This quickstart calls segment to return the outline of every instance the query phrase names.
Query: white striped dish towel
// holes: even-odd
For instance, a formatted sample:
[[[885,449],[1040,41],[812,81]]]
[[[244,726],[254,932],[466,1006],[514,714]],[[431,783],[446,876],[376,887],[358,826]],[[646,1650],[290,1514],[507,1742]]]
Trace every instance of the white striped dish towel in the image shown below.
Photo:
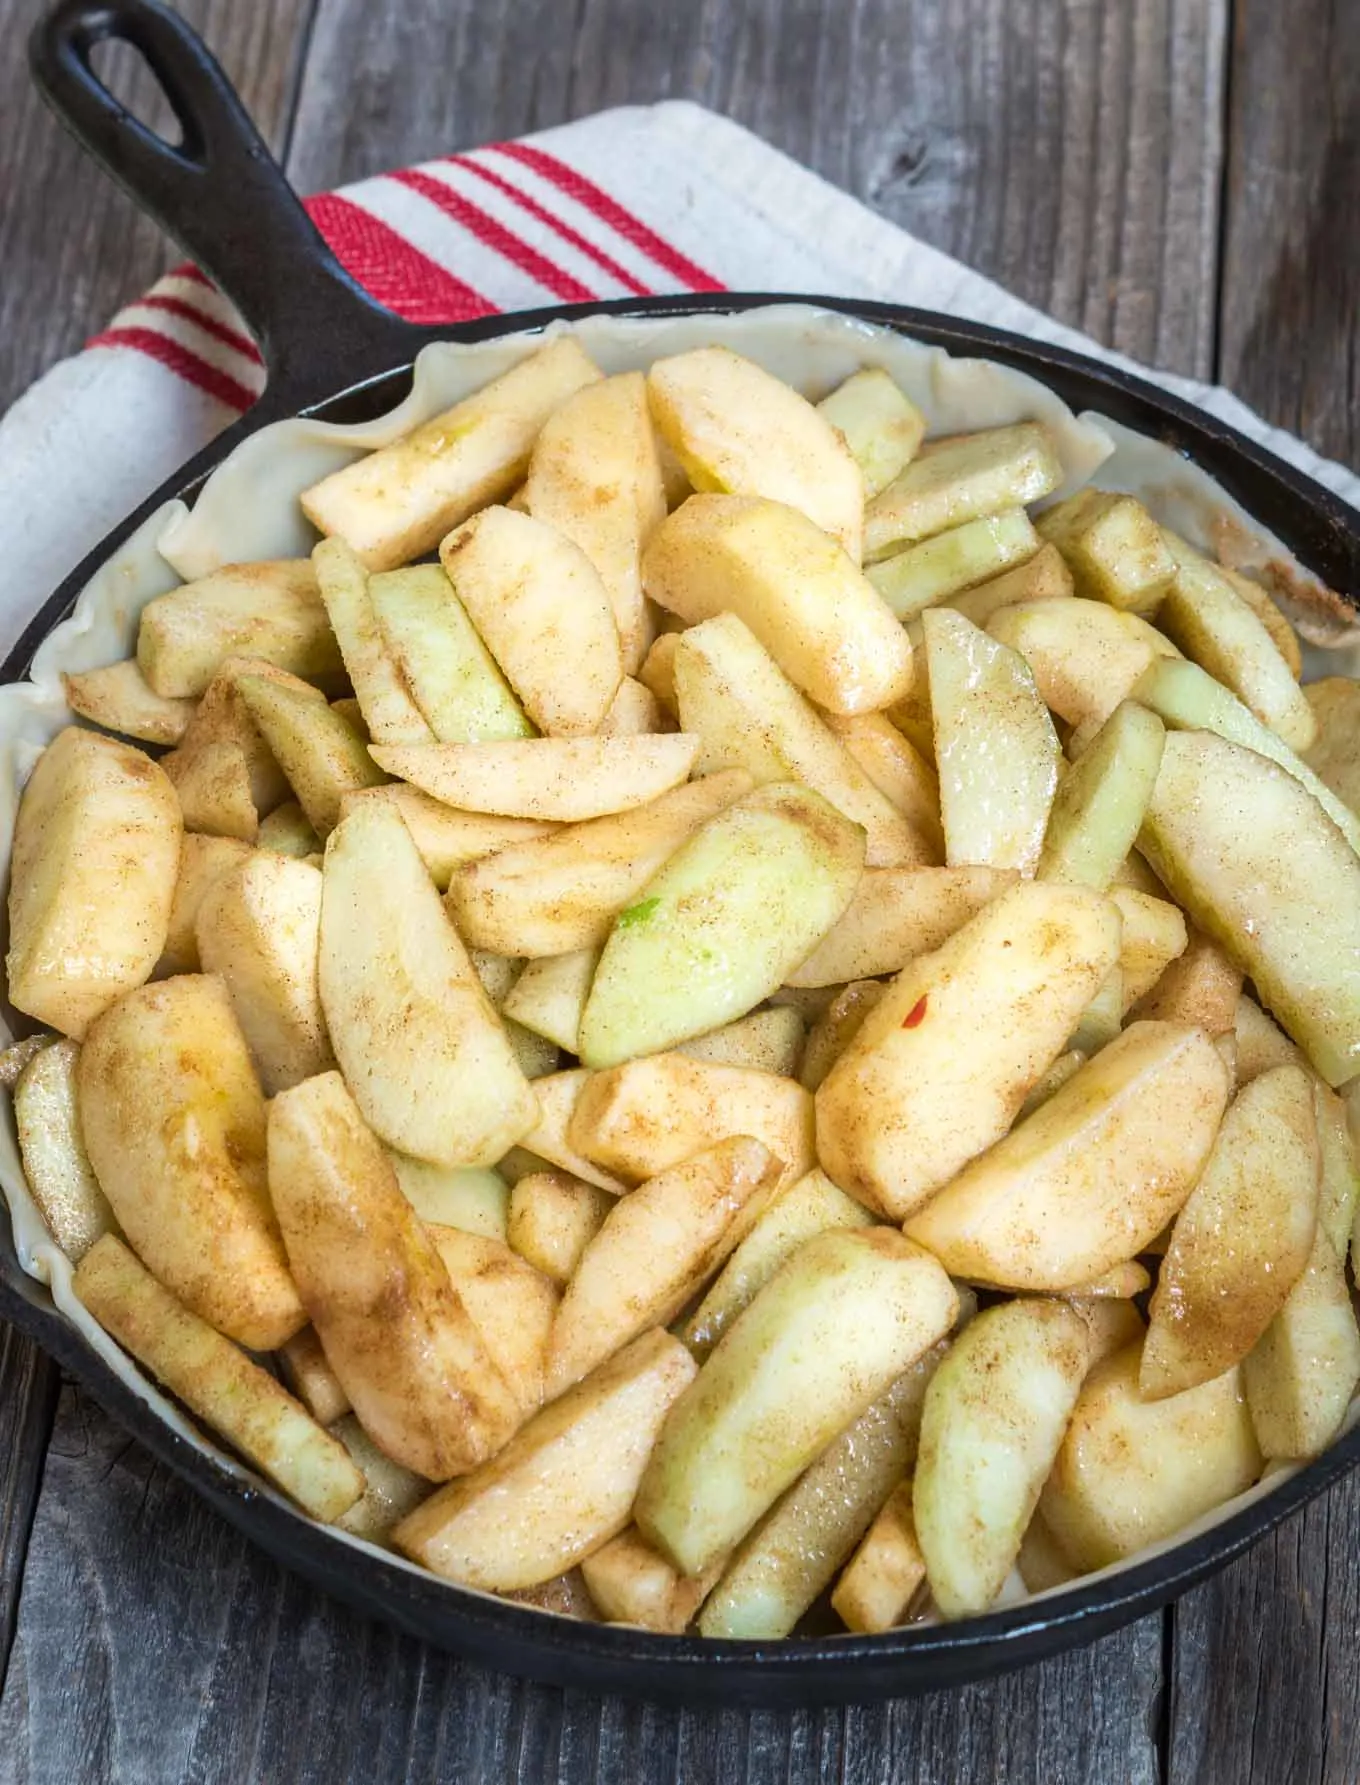
[[[685,101],[609,111],[514,142],[495,144],[370,179],[308,201],[308,210],[339,258],[376,298],[407,319],[432,324],[551,304],[685,291],[758,290],[865,297],[944,311],[1117,360],[1116,356],[1015,298],[990,281],[883,220],[731,122]],[[264,383],[261,359],[230,306],[193,267],[181,266],[123,311],[77,355],[50,369],[0,421],[0,536],[11,542],[0,606],[0,651],[8,648],[40,602],[106,530],[252,402]],[[1254,415],[1226,391],[1154,371],[1150,376],[1254,436],[1360,507],[1360,479]]]

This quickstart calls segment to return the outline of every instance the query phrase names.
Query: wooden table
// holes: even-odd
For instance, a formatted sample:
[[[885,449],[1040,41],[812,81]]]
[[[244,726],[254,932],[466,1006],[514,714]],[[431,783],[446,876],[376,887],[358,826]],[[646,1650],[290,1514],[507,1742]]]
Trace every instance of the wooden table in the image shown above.
[[[619,103],[686,95],[734,116],[880,210],[1066,320],[1150,362],[1219,379],[1333,456],[1360,463],[1360,40],[1352,0],[798,0],[526,0],[493,8],[470,0],[185,0],[302,191]],[[209,1513],[26,1344],[0,1330],[0,1781],[38,1784],[442,1779],[470,1781],[803,1781],[1141,1785],[1295,1785],[1360,1779],[1358,1479],[1353,1478],[1211,1584],[1098,1645],[987,1685],[927,1699],[823,1713],[694,1715],[547,1689],[488,1674],[367,1623],[272,1565]],[[172,251],[60,134],[29,88],[20,48],[34,0],[0,0],[0,407],[168,264]]]

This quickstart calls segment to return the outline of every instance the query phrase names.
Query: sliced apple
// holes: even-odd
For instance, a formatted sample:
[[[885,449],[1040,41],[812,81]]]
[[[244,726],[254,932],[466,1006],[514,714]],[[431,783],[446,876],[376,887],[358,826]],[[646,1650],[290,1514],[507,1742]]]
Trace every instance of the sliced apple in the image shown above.
[[[560,829],[518,846],[511,845],[461,869],[450,881],[449,908],[463,936],[473,945],[524,952],[534,957],[558,957],[603,946],[618,913],[631,904],[682,843],[700,826],[752,789],[751,776],[734,768],[701,777],[633,809]]]
[[[320,996],[334,1050],[365,1119],[392,1147],[440,1165],[491,1164],[533,1126],[537,1103],[400,816],[386,805],[356,809],[338,825],[328,844],[323,879],[319,964]]]
[[[1168,737],[1141,845],[1159,876],[1195,920],[1252,979],[1261,996],[1330,1086],[1340,1085],[1360,1071],[1360,976],[1354,969],[1355,937],[1360,931],[1360,860],[1309,794],[1278,765],[1210,732],[1178,732]]]
[[[931,763],[883,713],[866,713],[850,716],[825,715],[827,725],[875,785],[914,828],[937,860],[944,856],[938,777]]]
[[[934,851],[879,788],[807,700],[798,691],[739,617],[729,613],[696,625],[681,635],[675,650],[675,682],[681,725],[702,739],[699,772],[735,767],[746,769],[758,783],[796,779],[821,794],[847,818],[865,827],[869,865],[904,865],[935,859]]]
[[[619,636],[609,595],[596,568],[578,544],[541,521],[503,507],[488,507],[441,540],[440,559],[458,600],[518,696],[531,720],[545,733],[580,737],[596,730],[615,697],[623,675]],[[573,666],[569,677],[559,673],[565,661]]]
[[[594,564],[609,595],[619,637],[624,671],[632,675],[643,661],[654,629],[643,597],[640,573],[641,552],[666,515],[666,497],[660,460],[648,410],[646,382],[641,372],[626,372],[583,387],[567,399],[543,425],[531,457],[525,491],[528,512],[574,542]]]
[[[927,443],[896,478],[871,502],[865,516],[864,560],[872,564],[919,541],[983,516],[1023,506],[1052,492],[1063,480],[1063,469],[1050,434],[1040,423],[1026,422]]]
[[[1103,725],[1077,763],[1064,774],[1054,799],[1037,872],[1039,878],[1106,891],[1135,843],[1155,784],[1165,737],[1164,726],[1154,713],[1132,701],[1123,701]]]
[[[926,1580],[926,1564],[916,1533],[913,1506],[913,1482],[910,1475],[894,1489],[837,1582],[831,1597],[832,1608],[851,1632],[878,1634],[905,1621]]]
[[[373,761],[446,804],[505,817],[576,823],[641,806],[687,780],[699,752],[700,738],[681,733],[663,736],[554,737],[461,745],[373,747]]]
[[[1078,1018],[1118,957],[1119,918],[1110,902],[1083,889],[1020,884],[1003,893],[938,949],[905,967],[816,1094],[819,1163],[839,1186],[896,1221],[906,1217],[971,1159],[1005,1134],[1029,1090],[1062,1049]]]
[[[881,981],[873,979],[852,980],[837,990],[831,1002],[814,1022],[809,1032],[798,1077],[807,1090],[815,1093],[825,1081],[832,1067],[853,1041],[870,1013],[881,1000],[887,988]]]
[[[385,651],[425,722],[424,731],[407,737],[381,736],[370,726],[373,739],[379,742],[478,742],[534,735],[532,727],[439,565],[420,564],[368,577],[368,596]]]
[[[695,490],[766,497],[802,511],[859,563],[864,512],[864,487],[859,467],[836,428],[795,390],[751,361],[724,347],[704,347],[654,361],[646,378],[652,417],[660,435],[677,456]]]
[[[83,1135],[91,1165],[123,1232],[143,1262],[192,1311],[238,1343],[264,1351],[282,1344],[305,1324],[306,1316],[288,1266],[265,1180],[265,1105],[248,1052],[220,979],[186,975],[129,992],[91,1026],[80,1054],[76,1087]]]
[[[1191,929],[1183,952],[1166,966],[1150,990],[1140,997],[1132,1011],[1136,1017],[1198,1025],[1214,1037],[1233,1034],[1243,979],[1242,970],[1231,961],[1223,950],[1199,931]]]
[[[1008,1302],[978,1313],[954,1342],[926,1390],[914,1479],[913,1515],[932,1595],[944,1617],[982,1613],[994,1602],[1018,1556],[1023,1537],[1064,1435],[1088,1366],[1087,1328],[1079,1315],[1059,1301],[1038,1298]]]
[[[74,712],[106,729],[143,742],[165,745],[179,744],[195,710],[192,699],[163,697],[148,685],[135,658],[83,672],[61,674],[68,707]]]
[[[1010,605],[996,612],[988,622],[988,634],[1020,654],[1029,665],[1041,696],[1053,712],[1074,727],[1099,727],[1133,691],[1161,651],[1173,649],[1145,621],[1097,601],[1061,598]]]
[[[854,373],[817,405],[819,412],[837,429],[860,469],[867,497],[873,497],[897,475],[917,452],[925,433],[926,419],[884,370],[867,366]]]
[[[565,1285],[572,1277],[586,1249],[603,1224],[616,1200],[606,1191],[564,1171],[544,1171],[525,1174],[511,1191],[506,1238],[515,1251],[557,1285]]]
[[[1102,601],[1116,608],[1144,614],[1156,611],[1174,581],[1177,567],[1165,537],[1145,506],[1130,496],[1087,488],[1047,509],[1038,520],[1041,535],[1059,548],[1073,572],[1077,596]]]
[[[340,817],[346,817],[357,805],[390,804],[402,817],[438,890],[445,891],[457,870],[484,857],[528,841],[553,834],[556,827],[548,822],[498,816],[460,810],[436,799],[415,787],[397,783],[344,794],[340,803]]]
[[[173,700],[201,696],[229,656],[246,653],[302,677],[332,677],[343,670],[341,654],[319,595],[313,567],[305,558],[229,565],[151,600],[141,612],[136,661],[153,693]]]
[[[1232,1103],[1198,1181],[1176,1219],[1150,1307],[1150,1323],[1140,1371],[1140,1389],[1147,1398],[1164,1398],[1216,1376],[1245,1357],[1270,1323],[1307,1264],[1317,1225],[1319,1190],[1319,1154],[1311,1082],[1301,1067],[1283,1066],[1253,1079]]]
[[[1304,690],[1317,724],[1317,738],[1303,753],[1306,763],[1345,807],[1353,813],[1360,813],[1360,680],[1344,677],[1327,677],[1309,684]]]
[[[867,576],[892,612],[903,622],[1033,556],[1041,543],[1023,508],[1016,508],[977,518],[907,548],[873,565]]]
[[[642,897],[615,917],[581,1019],[578,1051],[584,1065],[604,1068],[666,1048],[745,1014],[770,995],[833,925],[849,901],[863,866],[864,834],[817,794],[794,783],[761,786],[737,800],[689,837],[642,890]]]
[[[981,867],[866,869],[845,911],[814,950],[789,974],[787,983],[795,987],[838,986],[850,980],[898,972],[911,961],[935,949],[1016,881],[1015,871]]]
[[[681,1043],[676,1050],[703,1061],[764,1071],[785,1077],[797,1077],[803,1050],[805,1027],[801,1014],[789,1007],[770,1007],[756,1010],[747,1016]]]
[[[649,597],[689,625],[731,612],[742,620],[792,682],[822,708],[845,714],[877,710],[903,697],[913,678],[912,646],[880,594],[841,547],[799,509],[761,498],[717,494],[693,496],[661,524],[645,551],[642,576]]]
[[[251,716],[293,790],[316,834],[324,839],[337,824],[343,795],[381,783],[385,778],[355,727],[325,702],[259,675],[239,675],[235,684]]]
[[[1319,1455],[1338,1433],[1360,1378],[1360,1334],[1342,1262],[1324,1231],[1318,1230],[1306,1269],[1295,1282],[1278,1313],[1243,1363],[1242,1376],[1255,1433],[1263,1455],[1272,1459],[1302,1459]]]
[[[368,573],[363,562],[343,538],[325,538],[313,549],[312,560],[318,589],[340,649],[368,735],[374,741],[394,744],[432,742],[434,735],[407,682],[388,651],[369,592]]]
[[[909,1234],[938,1255],[952,1274],[990,1284],[1040,1292],[1079,1286],[1142,1251],[1183,1205],[1210,1154],[1228,1098],[1227,1072],[1205,1034],[1179,1025],[1134,1023],[1071,1077],[1051,1098],[981,1158],[977,1158],[908,1222]]]
[[[147,980],[165,945],[176,885],[183,827],[175,792],[163,770],[140,750],[104,735],[70,726],[59,733],[41,754],[23,790],[14,829],[9,896],[8,996],[16,1008],[76,1038],[123,993]]]
[[[102,1235],[118,1228],[115,1216],[93,1170],[83,1137],[78,1097],[79,1044],[64,1037],[42,1048],[25,1066],[13,1089],[14,1118],[25,1178],[54,1240],[72,1262],[77,1262]]]
[[[449,529],[486,504],[506,497],[523,478],[537,434],[551,413],[573,393],[602,376],[574,338],[563,333],[486,386],[404,436],[322,479],[301,495],[303,512],[323,534],[344,537],[371,571],[402,565],[433,549]]]
[[[768,1280],[808,1240],[829,1229],[872,1225],[873,1216],[841,1191],[820,1171],[814,1169],[785,1187],[767,1203],[693,1314],[688,1318],[680,1336],[701,1361],[711,1351]]]
[[[722,1263],[752,1219],[750,1208],[763,1206],[781,1175],[782,1166],[758,1140],[731,1136],[619,1198],[586,1247],[565,1290],[553,1324],[546,1366],[546,1387],[549,1398],[560,1393],[640,1332],[669,1323]]]
[[[1251,1486],[1261,1472],[1262,1459],[1249,1416],[1240,1370],[1235,1367],[1197,1387],[1157,1402],[1143,1399],[1138,1384],[1141,1345],[1133,1344],[1100,1364],[1086,1380],[1040,1502],[1040,1514],[1068,1558],[1081,1572],[1102,1568],[1174,1535],[1184,1526]]]
[[[1317,725],[1313,710],[1263,621],[1214,563],[1197,552],[1176,535],[1163,528],[1163,537],[1175,562],[1176,573],[1158,613],[1158,625],[1188,657],[1237,695],[1262,723],[1270,727],[1292,750],[1305,751],[1316,739]]]
[[[696,1372],[686,1348],[660,1330],[645,1334],[535,1416],[494,1458],[466,1477],[442,1489],[405,1518],[392,1533],[395,1546],[437,1575],[485,1590],[506,1591],[532,1587],[555,1577],[601,1548],[627,1526],[640,1480],[664,1422]]]
[[[1051,544],[1042,544],[1034,554],[1012,568],[976,586],[949,597],[948,604],[980,627],[986,628],[993,615],[1006,606],[1071,597],[1074,591],[1072,575],[1060,553]]]
[[[567,1129],[568,1141],[599,1168],[636,1181],[650,1178],[731,1134],[759,1138],[784,1165],[786,1182],[802,1175],[813,1166],[813,1106],[811,1096],[794,1080],[744,1068],[716,1065],[673,1052],[654,1055],[605,1071],[572,1075],[582,1081]],[[544,1151],[531,1133],[525,1144],[535,1151]]]
[[[922,620],[928,666],[947,865],[981,865],[1033,875],[1039,860],[1057,783],[1060,749],[1054,728],[1025,660],[952,610],[930,609]]]
[[[767,1283],[708,1359],[668,1420],[640,1485],[634,1515],[642,1534],[687,1575],[699,1573],[740,1540],[812,1460],[950,1328],[958,1311],[957,1295],[935,1260],[888,1228],[825,1232],[805,1244]]]

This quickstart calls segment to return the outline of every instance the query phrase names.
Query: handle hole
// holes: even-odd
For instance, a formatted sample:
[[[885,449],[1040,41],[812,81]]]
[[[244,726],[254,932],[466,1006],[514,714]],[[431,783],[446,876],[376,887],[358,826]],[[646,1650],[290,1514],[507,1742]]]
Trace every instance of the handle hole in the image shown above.
[[[90,63],[97,77],[112,95],[143,125],[171,149],[182,149],[184,142],[181,126],[160,84],[140,50],[127,41],[111,38],[92,44],[89,54]]]

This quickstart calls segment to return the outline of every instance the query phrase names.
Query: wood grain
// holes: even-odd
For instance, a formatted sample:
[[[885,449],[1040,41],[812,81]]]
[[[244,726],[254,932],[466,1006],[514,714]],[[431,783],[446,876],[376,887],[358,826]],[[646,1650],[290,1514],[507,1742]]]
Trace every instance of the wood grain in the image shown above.
[[[1226,0],[1106,0],[763,0],[650,7],[633,0],[527,0],[488,19],[475,0],[416,0],[379,11],[358,0],[319,0],[289,165],[294,182],[308,191],[486,140],[531,131],[608,106],[684,96],[726,113],[932,243],[953,252],[1037,304],[1129,352],[1184,371],[1206,372],[1211,362]]]
[[[44,1454],[56,1403],[57,1370],[44,1356],[11,1329],[0,1324],[0,1680],[2,1684],[13,1635],[29,1531],[40,1484]]]
[[[1302,433],[1320,450],[1353,466],[1360,465],[1360,195],[1360,27],[1352,0],[1317,0],[1281,8],[1270,0],[1237,0],[1234,17],[1230,131],[1224,226],[1220,372],[1223,381],[1276,422]]]
[[[288,1781],[460,1779],[493,1785],[628,1785],[671,1780],[690,1785],[797,1785],[846,1780],[864,1785],[951,1785],[965,1777],[1061,1785],[1092,1779],[1154,1785],[1156,1753],[1149,1736],[1159,1678],[1159,1622],[991,1684],[922,1700],[817,1713],[685,1712],[566,1692],[482,1672],[361,1619],[272,1565],[148,1458],[95,1406],[69,1388],[62,1395],[31,1541],[8,1682],[0,1706],[0,1777],[6,1785],[200,1782],[204,1785],[282,1785]]]
[[[173,247],[64,132],[37,94],[28,74],[23,42],[43,8],[36,0],[0,0],[0,192],[0,411],[53,360],[73,351],[180,256]],[[246,6],[227,0],[183,0],[178,9],[203,33],[272,146],[285,149],[311,0],[253,0]],[[168,113],[149,74],[132,53],[110,45],[96,61],[121,98],[158,130],[166,128]]]

